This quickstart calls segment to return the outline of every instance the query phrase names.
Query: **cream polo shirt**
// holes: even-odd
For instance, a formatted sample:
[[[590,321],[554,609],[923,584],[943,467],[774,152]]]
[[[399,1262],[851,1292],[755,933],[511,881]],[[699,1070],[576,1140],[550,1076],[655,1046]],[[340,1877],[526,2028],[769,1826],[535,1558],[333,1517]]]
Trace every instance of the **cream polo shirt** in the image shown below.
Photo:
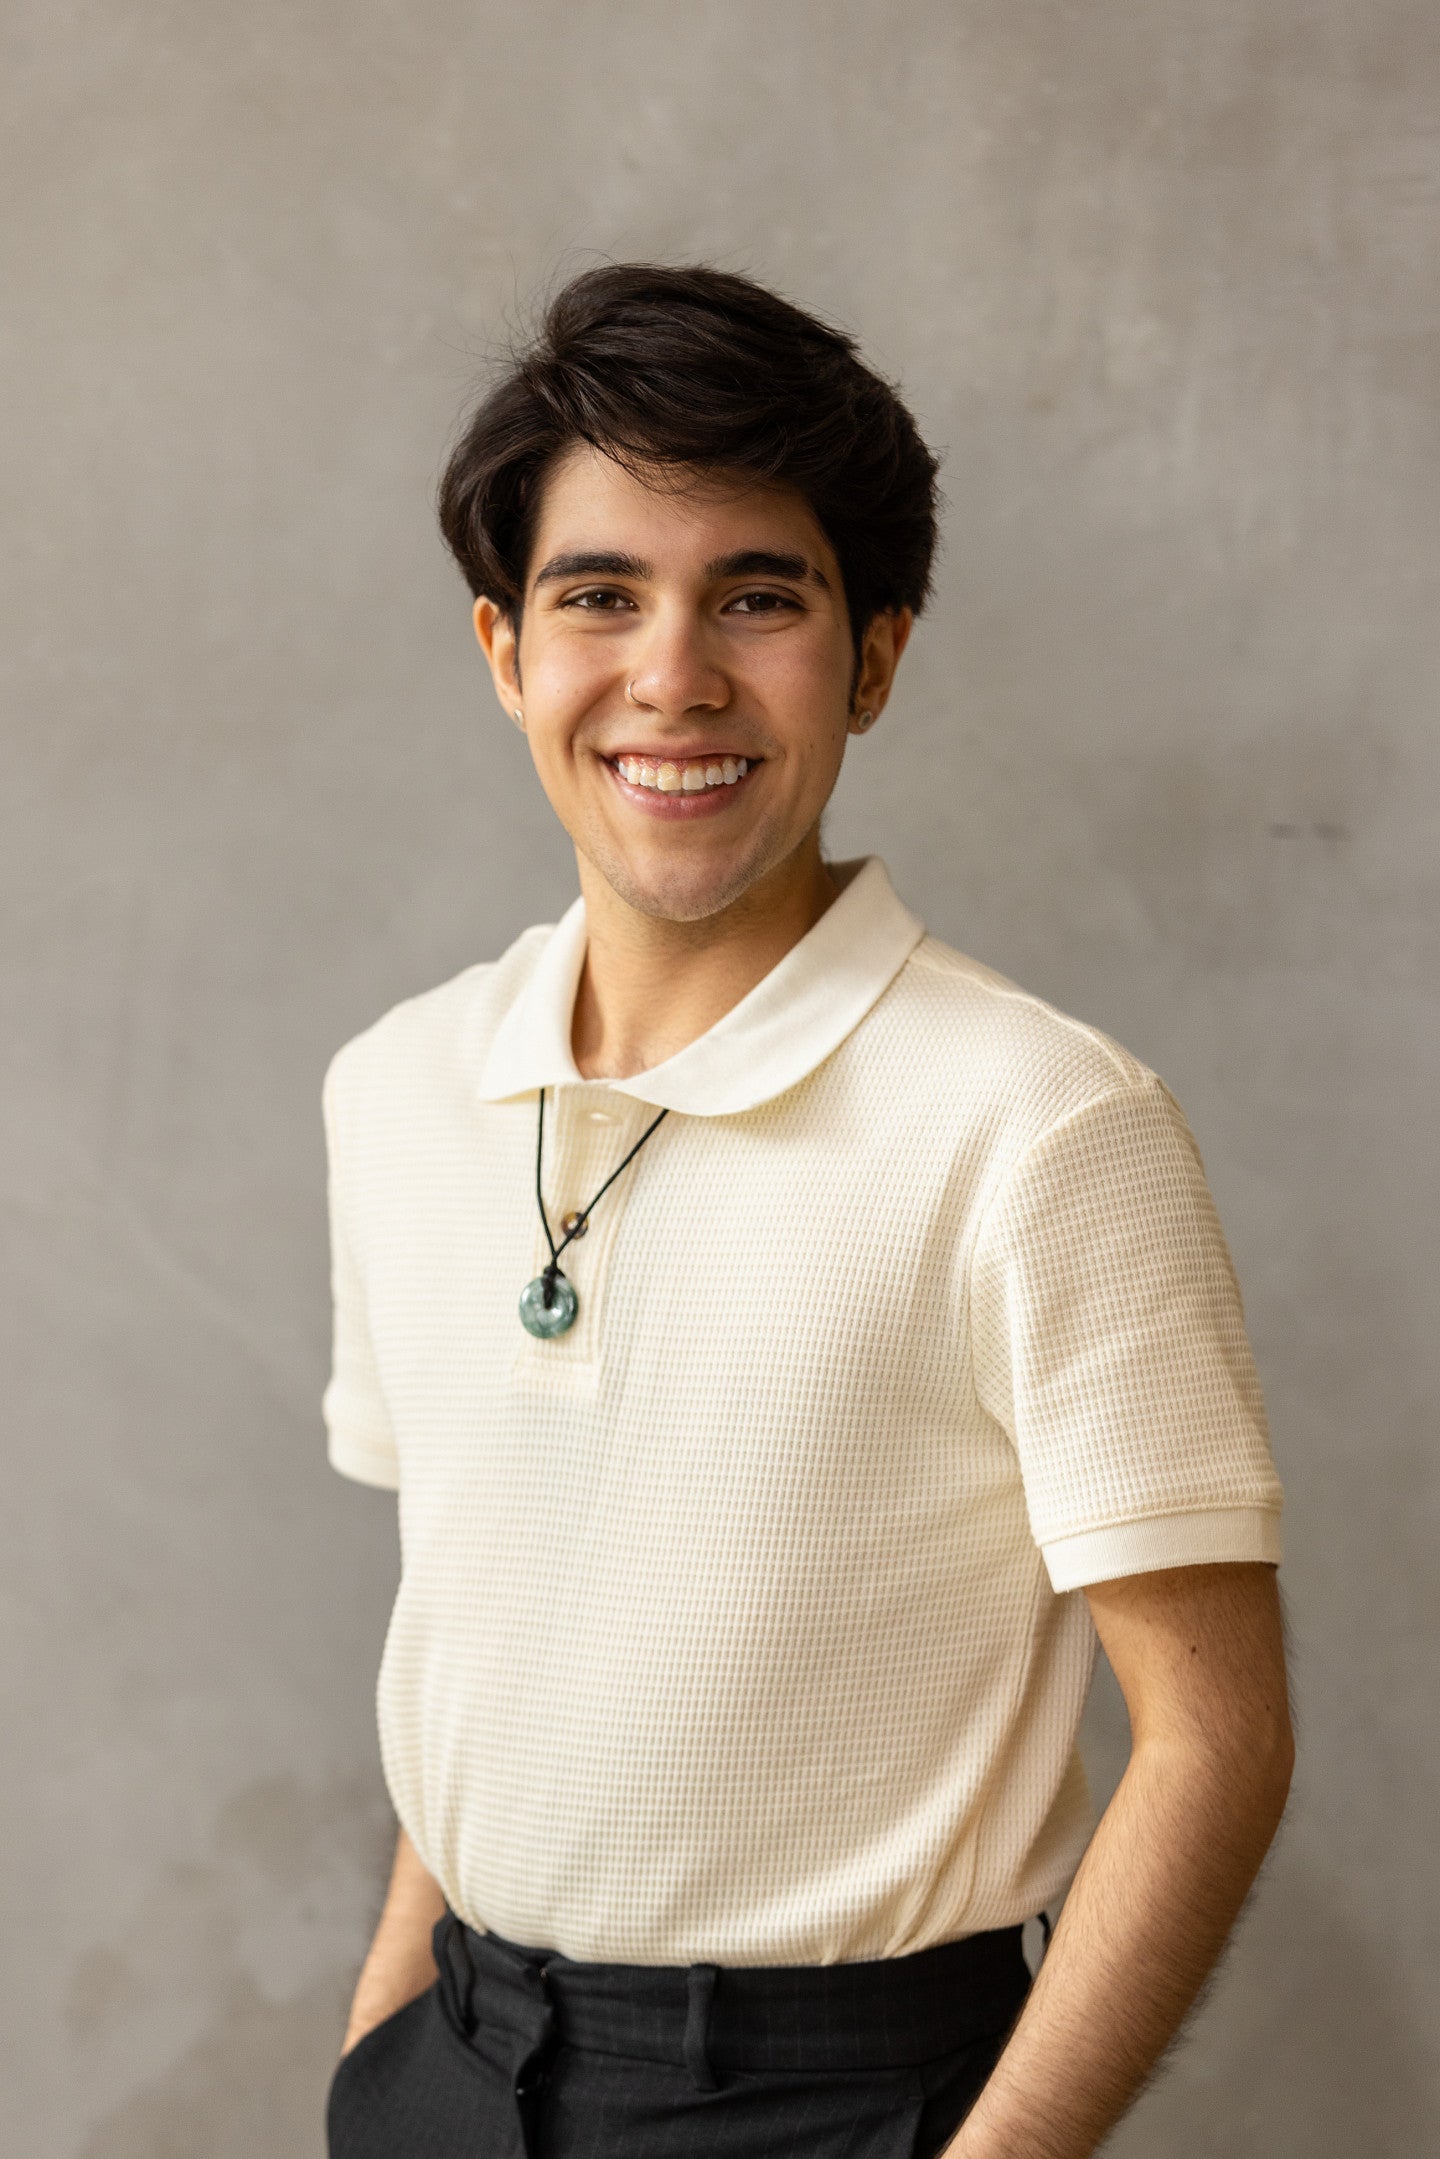
[[[334,1362],[322,1406],[335,1468],[398,1493],[402,1572],[377,1684],[381,1760],[396,1813],[454,1910],[476,1927],[583,1959],[666,1964],[821,1963],[887,1957],[1026,1918],[1063,1892],[1094,1825],[1075,1738],[1097,1646],[1081,1584],[1176,1564],[1279,1559],[1280,1492],[1236,1279],[1193,1136],[1165,1083],[1116,1042],[927,933],[874,855],[830,867],[845,888],[802,940],[708,1032],[659,1066],[625,1079],[583,1080],[570,1055],[570,1020],[586,942],[584,899],[488,961],[397,1005],[335,1053],[323,1084],[331,1212]],[[541,1341],[522,1329],[517,1300],[549,1257],[535,1199],[537,1089],[546,1093],[544,1191],[552,1224],[589,1202],[662,1105],[670,1110],[561,1260],[580,1300],[572,1331]]]

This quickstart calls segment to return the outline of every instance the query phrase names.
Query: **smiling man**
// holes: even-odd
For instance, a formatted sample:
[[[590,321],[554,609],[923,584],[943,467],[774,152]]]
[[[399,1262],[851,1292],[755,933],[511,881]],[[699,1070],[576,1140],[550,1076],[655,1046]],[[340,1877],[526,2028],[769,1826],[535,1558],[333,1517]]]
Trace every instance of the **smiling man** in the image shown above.
[[[820,826],[850,740],[880,716],[931,576],[937,469],[901,400],[842,335],[739,276],[622,264],[585,273],[554,299],[538,340],[485,395],[452,455],[439,505],[496,689],[575,848],[580,893],[558,921],[392,1009],[337,1052],[326,1075],[335,1355],[324,1407],[335,1467],[398,1493],[403,1568],[378,1684],[381,1757],[400,1825],[392,1878],[327,2100],[331,2159],[666,2159],[670,2157],[1084,2159],[1142,2086],[1212,1969],[1281,1816],[1292,1762],[1276,1571],[1280,1496],[1237,1283],[1192,1133],[1164,1081],[1119,1043],[928,933],[875,855],[827,861]],[[1097,1826],[1075,1745],[1099,1641],[1130,1708],[1131,1759]],[[1065,1899],[1033,1984],[1020,1929]]]

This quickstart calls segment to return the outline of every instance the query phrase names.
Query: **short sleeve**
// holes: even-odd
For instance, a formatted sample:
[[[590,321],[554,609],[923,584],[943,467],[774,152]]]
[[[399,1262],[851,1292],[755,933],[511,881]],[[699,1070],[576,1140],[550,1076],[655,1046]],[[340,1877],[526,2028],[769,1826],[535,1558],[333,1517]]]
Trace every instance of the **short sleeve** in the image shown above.
[[[363,1283],[347,1229],[337,1055],[327,1069],[321,1093],[326,1143],[332,1303],[332,1368],[321,1402],[330,1464],[343,1474],[367,1484],[395,1490],[399,1485],[398,1455],[378,1375],[367,1321]]]
[[[1237,1281],[1197,1146],[1180,1106],[1156,1074],[1107,1093],[1059,1121],[1023,1154],[993,1197],[977,1234],[971,1277],[971,1323],[976,1387],[981,1403],[1010,1433],[1018,1455],[1031,1527],[1056,1591],[1171,1566],[1238,1560],[1279,1561],[1282,1491],[1271,1456],[1267,1418]]]

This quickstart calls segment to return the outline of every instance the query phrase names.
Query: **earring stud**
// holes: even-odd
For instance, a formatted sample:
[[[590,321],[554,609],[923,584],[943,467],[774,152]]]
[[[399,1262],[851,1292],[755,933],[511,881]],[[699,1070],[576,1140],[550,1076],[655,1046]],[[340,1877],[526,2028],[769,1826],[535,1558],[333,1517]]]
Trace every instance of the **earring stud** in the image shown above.
[[[517,707],[514,711],[513,717],[516,724],[523,730],[525,726],[523,711]]]
[[[874,721],[875,715],[873,711],[866,709],[859,714],[856,722],[858,731],[866,731]]]

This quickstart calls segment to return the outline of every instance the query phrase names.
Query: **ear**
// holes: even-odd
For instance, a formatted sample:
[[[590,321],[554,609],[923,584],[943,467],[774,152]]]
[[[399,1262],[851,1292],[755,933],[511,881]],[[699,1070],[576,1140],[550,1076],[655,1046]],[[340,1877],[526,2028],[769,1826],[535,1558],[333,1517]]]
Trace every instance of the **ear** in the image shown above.
[[[871,617],[863,636],[861,664],[855,694],[856,710],[871,709],[878,717],[887,701],[897,668],[913,627],[914,612],[907,607],[896,610],[886,610]]]
[[[516,709],[522,702],[522,691],[519,678],[517,633],[513,620],[494,599],[482,594],[474,603],[472,618],[477,639],[489,665],[497,697],[507,716],[513,719]]]

